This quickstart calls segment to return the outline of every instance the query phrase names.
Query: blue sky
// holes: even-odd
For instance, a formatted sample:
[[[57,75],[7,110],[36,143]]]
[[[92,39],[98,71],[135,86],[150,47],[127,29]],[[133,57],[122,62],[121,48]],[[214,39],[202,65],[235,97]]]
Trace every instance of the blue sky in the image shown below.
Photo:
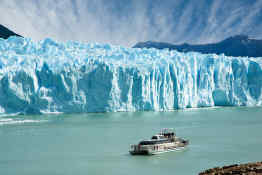
[[[59,41],[73,40],[89,42],[93,42],[108,43],[127,46],[131,46],[140,41],[146,41],[150,40],[174,43],[207,43],[219,41],[233,35],[242,34],[247,34],[253,38],[262,38],[262,0],[132,0],[33,0],[1,0],[0,7],[0,23],[6,26],[12,30],[24,36],[39,40],[49,37]]]

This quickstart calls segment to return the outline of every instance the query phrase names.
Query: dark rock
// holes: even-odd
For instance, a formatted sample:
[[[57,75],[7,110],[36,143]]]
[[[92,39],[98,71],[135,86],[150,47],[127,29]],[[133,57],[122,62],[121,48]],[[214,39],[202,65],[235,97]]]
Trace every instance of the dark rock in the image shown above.
[[[216,175],[214,174],[221,175],[262,175],[262,162],[254,162],[256,163],[239,164],[241,165],[236,164],[222,167],[222,168],[217,167],[203,171],[204,172],[199,173],[199,175]]]
[[[22,36],[15,33],[7,28],[0,24],[0,38],[6,39],[10,37],[11,36],[15,36],[22,37]]]

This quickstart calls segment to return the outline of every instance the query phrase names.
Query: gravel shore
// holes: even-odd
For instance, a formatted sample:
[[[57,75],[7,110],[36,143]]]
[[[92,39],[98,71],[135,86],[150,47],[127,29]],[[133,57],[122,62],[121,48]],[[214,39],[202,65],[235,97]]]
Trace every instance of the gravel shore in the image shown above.
[[[204,172],[199,173],[199,175],[262,175],[262,162],[256,162],[254,163],[241,164],[237,164],[221,167],[217,167],[203,171]]]

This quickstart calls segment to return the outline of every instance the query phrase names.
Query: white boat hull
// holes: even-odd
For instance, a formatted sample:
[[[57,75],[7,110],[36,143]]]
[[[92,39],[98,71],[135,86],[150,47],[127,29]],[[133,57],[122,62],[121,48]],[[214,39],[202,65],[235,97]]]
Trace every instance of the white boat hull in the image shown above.
[[[187,147],[183,146],[185,147],[181,147],[170,149],[168,149],[163,151],[159,151],[151,152],[150,155],[155,155],[169,152],[177,151],[185,149]]]
[[[177,144],[175,143],[171,143],[160,145],[149,145],[145,146],[133,145],[133,149],[128,152],[133,155],[154,155],[164,153],[176,151],[180,150],[185,149],[188,144],[188,142],[184,143],[186,144],[181,145],[181,143]]]

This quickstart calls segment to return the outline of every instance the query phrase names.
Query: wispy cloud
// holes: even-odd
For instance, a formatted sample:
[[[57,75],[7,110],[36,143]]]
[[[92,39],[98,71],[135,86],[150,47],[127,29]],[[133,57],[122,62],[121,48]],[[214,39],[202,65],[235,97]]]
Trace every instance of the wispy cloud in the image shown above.
[[[216,0],[205,1],[201,0],[173,1],[147,0],[80,0],[1,0],[0,9],[1,13],[0,18],[0,23],[8,27],[21,35],[38,40],[49,37],[62,41],[71,40],[108,43],[131,46],[140,41],[152,40],[176,43],[190,42],[193,43],[202,43],[218,41],[232,35],[243,33],[248,34],[254,37],[262,38],[262,32],[256,26],[262,26],[262,4],[260,0],[232,0],[230,1]]]

